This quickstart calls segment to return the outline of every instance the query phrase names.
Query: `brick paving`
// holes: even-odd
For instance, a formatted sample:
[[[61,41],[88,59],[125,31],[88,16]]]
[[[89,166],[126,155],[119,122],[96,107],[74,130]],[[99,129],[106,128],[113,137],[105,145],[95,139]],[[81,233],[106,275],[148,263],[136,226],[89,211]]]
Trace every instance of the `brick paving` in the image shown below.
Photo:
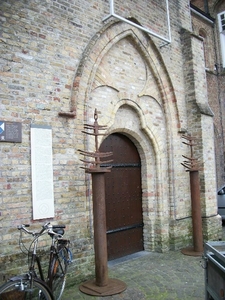
[[[174,300],[178,299],[189,300],[200,300],[204,299],[204,270],[202,266],[204,260],[200,257],[195,257],[183,255],[180,251],[172,251],[167,253],[148,253],[144,252],[137,256],[128,260],[121,261],[109,264],[109,278],[116,278],[123,281],[127,284],[127,289],[120,294],[104,297],[104,299],[119,300],[145,300],[149,299],[158,300]],[[79,291],[79,285],[66,287],[62,300],[96,299],[102,299],[102,297],[89,296]]]

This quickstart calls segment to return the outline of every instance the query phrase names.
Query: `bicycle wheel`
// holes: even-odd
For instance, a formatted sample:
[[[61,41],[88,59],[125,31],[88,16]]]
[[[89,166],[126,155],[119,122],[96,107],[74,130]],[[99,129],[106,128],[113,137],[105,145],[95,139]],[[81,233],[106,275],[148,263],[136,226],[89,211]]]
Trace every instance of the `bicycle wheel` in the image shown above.
[[[68,250],[66,247],[62,247],[59,251],[58,253],[59,254],[54,256],[51,266],[51,272],[52,292],[55,299],[56,300],[60,300],[62,296],[65,287],[66,277],[67,268],[69,260],[69,255]]]
[[[40,282],[36,279],[33,280],[33,284],[31,288],[31,284],[29,280],[24,278],[13,280],[7,282],[0,287],[0,300],[31,300],[29,299],[36,300],[53,300],[53,298],[48,290],[48,288],[46,287]]]

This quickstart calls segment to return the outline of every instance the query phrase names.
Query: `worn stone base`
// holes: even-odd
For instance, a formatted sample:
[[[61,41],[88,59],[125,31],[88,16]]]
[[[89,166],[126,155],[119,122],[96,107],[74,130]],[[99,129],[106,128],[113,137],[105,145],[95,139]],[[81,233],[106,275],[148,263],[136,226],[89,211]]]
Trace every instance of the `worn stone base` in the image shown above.
[[[170,248],[171,250],[175,250],[188,247],[188,246],[192,245],[193,241],[192,232],[192,221],[191,217],[186,219],[176,220],[171,222],[170,225]],[[215,216],[214,216],[206,218],[202,218],[202,223],[203,239],[204,241],[213,240],[221,240],[222,238],[222,223],[221,218],[219,215]]]
[[[204,241],[213,240],[221,240],[222,238],[222,223],[221,216],[219,215],[215,215],[217,216],[208,217],[202,219],[203,233],[203,235]]]

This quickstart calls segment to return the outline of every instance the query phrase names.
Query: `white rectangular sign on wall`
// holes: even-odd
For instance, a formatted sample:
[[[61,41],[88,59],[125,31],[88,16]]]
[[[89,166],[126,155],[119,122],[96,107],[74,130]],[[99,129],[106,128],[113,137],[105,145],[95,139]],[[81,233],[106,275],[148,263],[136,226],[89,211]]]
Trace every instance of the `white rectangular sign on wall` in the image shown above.
[[[52,151],[52,131],[51,127],[47,126],[43,126],[31,124],[31,157],[32,179],[32,190],[33,212],[33,219],[41,219],[54,217],[54,201],[53,178]]]

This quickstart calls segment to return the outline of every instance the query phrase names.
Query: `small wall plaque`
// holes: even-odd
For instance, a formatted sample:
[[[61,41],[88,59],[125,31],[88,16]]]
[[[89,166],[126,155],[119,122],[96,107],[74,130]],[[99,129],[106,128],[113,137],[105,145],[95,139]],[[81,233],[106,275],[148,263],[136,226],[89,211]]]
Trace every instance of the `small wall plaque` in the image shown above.
[[[10,142],[21,143],[22,141],[22,126],[21,122],[17,122],[1,121],[0,119],[0,142]]]

